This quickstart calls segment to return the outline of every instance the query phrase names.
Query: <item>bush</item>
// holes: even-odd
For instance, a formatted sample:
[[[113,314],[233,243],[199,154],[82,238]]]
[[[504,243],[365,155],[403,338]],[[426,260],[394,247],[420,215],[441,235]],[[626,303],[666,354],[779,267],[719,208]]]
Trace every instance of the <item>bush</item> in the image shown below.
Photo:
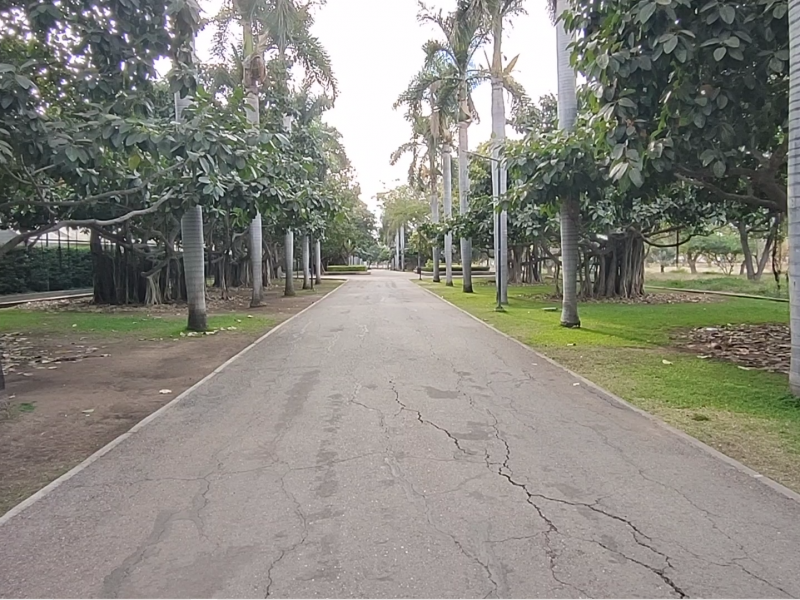
[[[0,295],[7,294],[89,288],[93,286],[93,263],[92,256],[88,248],[76,248],[31,247],[12,250],[0,260]]]
[[[326,270],[329,273],[358,272],[366,272],[367,270],[366,265],[329,265]]]

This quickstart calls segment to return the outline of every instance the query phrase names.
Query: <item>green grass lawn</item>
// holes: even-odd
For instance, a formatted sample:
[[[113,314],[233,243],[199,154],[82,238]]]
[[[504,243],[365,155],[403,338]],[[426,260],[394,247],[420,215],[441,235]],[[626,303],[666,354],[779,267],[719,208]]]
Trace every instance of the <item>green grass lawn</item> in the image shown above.
[[[28,334],[66,334],[71,332],[77,335],[90,335],[114,337],[135,336],[139,338],[160,338],[179,337],[181,333],[186,331],[186,316],[148,316],[144,314],[128,313],[55,312],[12,309],[0,310],[0,332],[24,332]],[[209,330],[236,327],[234,331],[251,332],[262,330],[274,325],[276,320],[266,315],[254,314],[250,317],[246,314],[233,313],[208,317]]]
[[[788,322],[788,304],[757,300],[725,299],[712,303],[650,304],[587,303],[580,306],[582,329],[568,329],[560,327],[560,310],[548,311],[542,309],[560,306],[558,302],[548,301],[544,296],[553,291],[547,286],[512,287],[509,291],[510,304],[505,312],[494,311],[494,286],[476,282],[474,295],[462,294],[459,282],[452,288],[426,281],[420,284],[508,334],[540,351],[605,388],[771,477],[800,491],[800,403],[789,395],[787,378],[783,375],[758,371],[747,371],[726,362],[700,359],[693,353],[678,350],[670,345],[670,333],[680,329],[728,324]]]
[[[676,288],[731,292],[788,299],[788,285],[782,278],[780,289],[771,273],[765,273],[760,281],[749,281],[745,276],[727,276],[716,273],[704,273],[694,274],[674,273],[647,273],[647,283],[651,285]]]

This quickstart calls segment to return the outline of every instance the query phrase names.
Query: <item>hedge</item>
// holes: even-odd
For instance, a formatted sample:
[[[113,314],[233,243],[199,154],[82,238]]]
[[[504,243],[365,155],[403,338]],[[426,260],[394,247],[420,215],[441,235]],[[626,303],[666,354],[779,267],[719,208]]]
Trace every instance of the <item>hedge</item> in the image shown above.
[[[5,255],[0,261],[0,295],[7,294],[89,288],[93,287],[93,264],[91,252],[86,248],[29,247],[16,249]]]
[[[472,273],[482,273],[489,272],[490,270],[489,266],[485,265],[472,265]],[[462,266],[454,264],[452,267],[453,272],[462,273]],[[426,265],[422,270],[426,273],[433,273],[433,265],[428,266]],[[443,261],[440,266],[440,272],[443,273],[445,272],[445,265]]]
[[[326,270],[329,273],[356,272],[367,272],[367,265],[329,265]]]

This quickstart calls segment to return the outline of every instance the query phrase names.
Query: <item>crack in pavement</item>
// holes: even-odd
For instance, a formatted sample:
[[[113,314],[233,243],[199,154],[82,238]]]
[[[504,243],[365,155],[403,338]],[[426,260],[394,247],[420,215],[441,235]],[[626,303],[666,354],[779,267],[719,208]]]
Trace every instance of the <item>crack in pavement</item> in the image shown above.
[[[302,533],[299,541],[287,548],[283,549],[275,560],[271,562],[267,570],[267,583],[264,598],[269,598],[271,594],[274,581],[272,574],[274,569],[283,559],[305,543],[307,539],[309,530],[306,517],[302,511],[301,506],[295,495],[289,491],[286,485],[285,479],[292,471],[287,471],[281,478],[281,486],[282,490],[286,496],[295,506],[295,513],[300,520],[302,525]]]

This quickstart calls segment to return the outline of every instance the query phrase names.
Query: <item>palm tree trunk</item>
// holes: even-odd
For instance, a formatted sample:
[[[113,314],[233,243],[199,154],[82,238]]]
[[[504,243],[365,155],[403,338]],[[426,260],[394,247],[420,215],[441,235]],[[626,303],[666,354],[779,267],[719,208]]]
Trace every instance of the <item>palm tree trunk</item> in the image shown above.
[[[207,317],[205,297],[205,264],[202,207],[197,205],[186,211],[181,219],[181,224],[184,268],[183,268],[187,291],[188,317],[187,328],[192,331],[205,331],[207,327]],[[182,98],[177,91],[174,98],[176,121],[182,120],[182,113],[190,102],[189,98]]]
[[[317,238],[315,245],[315,258],[316,272],[315,274],[316,284],[321,284],[322,263],[321,258],[321,241]]]
[[[205,290],[205,269],[202,208],[198,205],[188,209],[181,218],[182,241],[184,252],[184,272],[187,290],[188,312],[188,323],[187,328],[191,331],[205,331],[207,327],[207,320]]]
[[[293,273],[294,275],[294,235],[291,229],[285,233],[285,287],[284,296],[290,297],[296,295],[294,288]]]
[[[401,225],[399,232],[400,258],[400,270],[405,272],[405,225]]]
[[[430,201],[430,205],[433,223],[439,223],[439,204],[437,194],[436,157],[436,148],[434,144],[429,149],[429,159]],[[440,283],[440,264],[441,260],[440,253],[440,248],[437,240],[432,247],[433,269],[433,282]]]
[[[443,202],[444,206],[445,218],[449,220],[452,216],[452,150],[448,143],[442,146],[442,164],[444,195]],[[445,253],[446,275],[446,286],[453,286],[453,275],[452,260],[453,256],[452,247],[452,234],[448,232],[445,236]]]
[[[310,251],[309,242],[310,244],[309,236],[305,234],[302,239],[302,255],[303,277],[303,285],[302,289],[308,289],[311,287],[310,282],[311,279],[310,274]]]
[[[791,391],[796,396],[800,396],[800,0],[789,0],[790,56],[790,95],[788,171],[788,220],[789,266],[790,318],[791,328],[791,363],[789,376]]]
[[[464,120],[459,123],[459,138],[458,159],[459,175],[458,179],[459,191],[459,211],[462,216],[467,214],[468,210],[469,183],[468,170],[469,161],[468,156],[468,132],[469,122]],[[472,252],[472,241],[468,238],[461,238],[460,243],[461,257],[463,277],[463,291],[466,293],[473,293],[471,268]]]
[[[560,213],[561,229],[563,293],[561,324],[567,327],[580,327],[577,298],[578,260],[578,237],[580,206],[577,198],[569,196],[561,199],[561,209]],[[570,131],[574,129],[577,118],[577,102],[575,74],[570,64],[569,36],[565,30],[561,21],[556,24],[557,30],[558,105],[558,121],[561,129]],[[555,13],[560,16],[567,7],[567,0],[558,0]]]
[[[494,203],[497,208],[505,198],[506,188],[505,164],[501,160],[503,147],[505,143],[505,127],[506,123],[502,66],[502,36],[503,32],[502,13],[498,10],[497,14],[493,16],[493,49],[492,72],[492,108],[491,112],[492,120],[493,156],[495,167],[493,171],[493,178]],[[499,304],[508,304],[508,260],[506,235],[507,231],[507,213],[504,208],[496,217],[495,233],[496,237],[496,275],[500,280],[499,293]]]
[[[255,52],[252,23],[248,20],[243,21],[243,40],[245,60],[245,67],[243,75],[244,84],[246,89],[245,111],[248,122],[258,128],[260,123],[258,88],[258,84],[250,66]],[[257,212],[250,225],[250,253],[253,287],[250,306],[255,307],[261,305],[263,298],[263,258],[262,239],[263,239],[261,214]]]

